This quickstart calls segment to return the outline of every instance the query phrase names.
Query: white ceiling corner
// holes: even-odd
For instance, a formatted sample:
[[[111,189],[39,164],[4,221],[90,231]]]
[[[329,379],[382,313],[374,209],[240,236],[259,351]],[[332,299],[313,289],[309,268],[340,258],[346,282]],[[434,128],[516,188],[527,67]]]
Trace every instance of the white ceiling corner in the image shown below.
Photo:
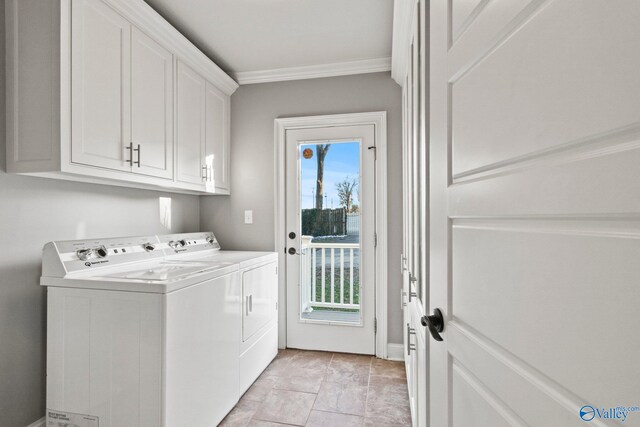
[[[391,53],[394,0],[149,0],[145,1],[150,5],[241,84],[314,78],[387,71],[391,70]]]

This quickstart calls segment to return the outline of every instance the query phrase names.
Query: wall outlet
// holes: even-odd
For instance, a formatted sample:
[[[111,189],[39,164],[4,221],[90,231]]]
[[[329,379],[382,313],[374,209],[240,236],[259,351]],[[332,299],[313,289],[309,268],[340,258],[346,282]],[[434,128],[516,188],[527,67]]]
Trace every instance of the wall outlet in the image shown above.
[[[253,211],[251,210],[245,210],[244,213],[244,223],[247,224],[252,224],[253,222]]]

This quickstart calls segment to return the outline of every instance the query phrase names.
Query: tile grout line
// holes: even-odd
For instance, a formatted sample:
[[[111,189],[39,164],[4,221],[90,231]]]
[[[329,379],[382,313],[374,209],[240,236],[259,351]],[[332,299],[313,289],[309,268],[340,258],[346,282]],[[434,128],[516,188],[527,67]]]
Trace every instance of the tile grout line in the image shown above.
[[[363,419],[366,423],[366,418],[368,410],[367,411],[368,405],[369,394],[371,382],[371,376],[372,366],[374,358],[372,357],[370,360],[369,368],[369,372],[367,384],[367,391],[365,401],[365,405]]]
[[[332,362],[335,355],[335,353],[331,353],[331,358],[324,372],[318,391],[315,395],[314,401],[312,405],[306,420],[305,421],[305,427],[308,422],[310,417],[311,412],[313,411],[319,394],[326,377],[328,369]]]

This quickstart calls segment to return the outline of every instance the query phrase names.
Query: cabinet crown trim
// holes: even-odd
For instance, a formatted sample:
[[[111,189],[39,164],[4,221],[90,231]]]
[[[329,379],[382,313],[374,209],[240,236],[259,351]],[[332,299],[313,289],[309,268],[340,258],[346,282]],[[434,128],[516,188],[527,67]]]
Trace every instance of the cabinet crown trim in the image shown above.
[[[177,57],[182,59],[212,82],[226,94],[231,95],[239,87],[238,83],[216,64],[164,18],[143,0],[102,0],[121,13],[135,25],[142,28],[157,40],[173,50]]]
[[[412,23],[416,9],[416,0],[395,0],[394,5],[392,43],[392,53],[391,76],[399,85],[404,86],[405,78],[407,74],[408,60],[408,51],[407,47],[410,44]]]

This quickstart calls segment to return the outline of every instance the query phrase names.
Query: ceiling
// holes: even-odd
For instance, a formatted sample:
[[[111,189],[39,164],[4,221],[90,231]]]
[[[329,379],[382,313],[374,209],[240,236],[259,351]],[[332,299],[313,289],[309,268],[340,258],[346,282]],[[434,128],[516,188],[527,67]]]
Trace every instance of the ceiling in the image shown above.
[[[228,73],[236,76],[241,73],[278,69],[315,66],[376,59],[387,59],[391,57],[393,10],[393,0],[154,0],[144,0]]]

